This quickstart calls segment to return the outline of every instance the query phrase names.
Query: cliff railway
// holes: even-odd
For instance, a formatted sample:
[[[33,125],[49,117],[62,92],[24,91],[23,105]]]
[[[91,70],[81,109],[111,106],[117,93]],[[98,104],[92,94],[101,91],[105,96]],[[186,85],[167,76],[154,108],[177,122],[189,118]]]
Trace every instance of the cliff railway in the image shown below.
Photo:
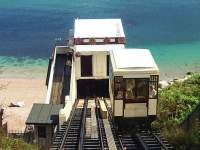
[[[174,148],[169,144],[167,140],[164,139],[158,131],[143,130],[135,133],[131,133],[127,131],[119,131],[114,121],[108,99],[101,100],[103,99],[95,98],[97,99],[80,99],[75,102],[68,121],[67,121],[62,124],[60,129],[57,133],[54,139],[50,150],[61,150],[65,149],[74,150],[81,150],[85,149],[96,150],[108,149],[131,150],[173,150]],[[104,107],[106,107],[106,112],[104,108]]]

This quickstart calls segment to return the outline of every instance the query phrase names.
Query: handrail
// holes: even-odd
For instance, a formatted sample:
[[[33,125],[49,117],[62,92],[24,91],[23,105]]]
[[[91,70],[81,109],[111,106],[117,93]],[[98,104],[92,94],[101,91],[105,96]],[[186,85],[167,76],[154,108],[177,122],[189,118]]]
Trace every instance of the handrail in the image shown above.
[[[65,140],[67,137],[68,132],[70,128],[71,123],[75,114],[76,109],[78,104],[78,100],[75,101],[72,111],[71,110],[71,114],[69,120],[69,122],[64,135],[62,141],[60,145],[59,150],[62,150],[65,142]]]
[[[85,100],[84,105],[84,109],[82,117],[81,129],[80,133],[80,137],[78,146],[78,150],[83,150],[84,148],[84,140],[85,132],[86,120],[87,110],[88,100],[85,99],[84,102]]]

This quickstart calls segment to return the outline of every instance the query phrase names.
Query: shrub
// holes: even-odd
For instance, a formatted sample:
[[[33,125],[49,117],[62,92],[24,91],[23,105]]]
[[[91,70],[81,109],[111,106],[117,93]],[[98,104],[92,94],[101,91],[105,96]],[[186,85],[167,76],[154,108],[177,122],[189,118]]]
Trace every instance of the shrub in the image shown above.
[[[35,150],[37,149],[33,146],[29,144],[28,144],[21,139],[15,139],[6,137],[6,135],[2,129],[1,127],[0,129],[0,149],[5,150]]]
[[[182,82],[176,82],[172,85],[171,85],[160,91],[159,95],[158,110],[158,117],[156,121],[152,124],[154,128],[159,128],[164,137],[168,139],[172,145],[173,145],[178,149],[183,150],[192,149],[197,150],[200,146],[200,131],[198,126],[195,126],[188,132],[180,128],[180,125],[188,116],[200,102],[200,74],[193,74],[191,77],[186,80]]]

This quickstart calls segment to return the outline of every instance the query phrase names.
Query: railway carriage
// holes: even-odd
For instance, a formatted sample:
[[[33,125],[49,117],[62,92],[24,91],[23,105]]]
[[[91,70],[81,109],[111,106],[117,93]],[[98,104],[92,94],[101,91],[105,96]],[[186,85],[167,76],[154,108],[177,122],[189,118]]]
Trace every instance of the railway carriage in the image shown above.
[[[159,70],[149,50],[145,49],[118,49],[110,51],[110,57],[111,59],[110,64],[109,79],[110,83],[109,90],[112,107],[113,114],[116,120],[120,124],[124,124],[124,121],[127,121],[125,125],[131,124],[139,124],[143,123],[146,125],[148,125],[155,119],[156,115],[158,96],[158,90]]]

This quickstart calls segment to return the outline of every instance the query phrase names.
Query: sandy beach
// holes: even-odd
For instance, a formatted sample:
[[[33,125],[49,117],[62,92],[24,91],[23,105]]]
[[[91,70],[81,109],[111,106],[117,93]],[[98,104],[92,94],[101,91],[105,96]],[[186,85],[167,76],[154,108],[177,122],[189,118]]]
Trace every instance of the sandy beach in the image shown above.
[[[46,93],[45,78],[37,78],[39,79],[31,78],[1,78],[0,81],[0,85],[4,85],[4,88],[0,90],[0,103],[5,110],[4,118],[5,116],[4,122],[8,122],[8,131],[23,131],[25,128],[25,122],[32,107],[33,103],[44,103],[46,95]],[[24,106],[20,107],[9,107],[10,103],[13,102],[19,102],[17,101],[24,102]]]

